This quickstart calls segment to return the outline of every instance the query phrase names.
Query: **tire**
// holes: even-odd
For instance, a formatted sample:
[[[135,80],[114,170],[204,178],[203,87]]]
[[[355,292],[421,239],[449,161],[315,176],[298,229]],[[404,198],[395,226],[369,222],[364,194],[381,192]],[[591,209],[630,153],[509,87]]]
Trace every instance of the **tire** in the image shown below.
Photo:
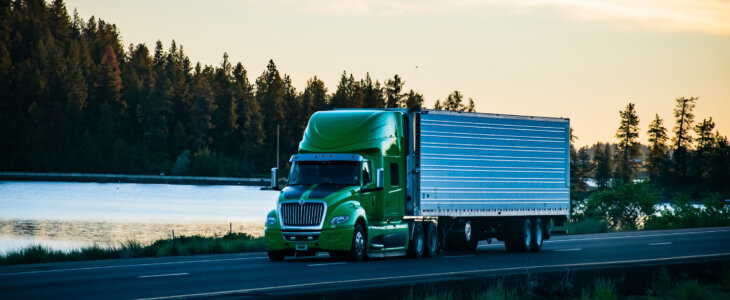
[[[362,225],[357,223],[354,228],[353,237],[351,248],[348,254],[348,258],[352,261],[359,262],[363,260],[365,256],[367,239],[366,234]]]
[[[267,251],[268,256],[271,261],[283,261],[286,255],[286,252],[284,251]]]
[[[552,232],[551,234],[552,228],[552,224],[551,219],[545,219],[543,225],[544,230],[543,235],[543,240],[547,240],[551,238]]]
[[[424,231],[421,222],[415,222],[413,226],[414,226],[413,233],[413,237],[409,244],[407,252],[408,256],[412,258],[421,258],[423,255],[425,246],[424,235]]]
[[[424,253],[424,257],[434,258],[439,255],[439,238],[437,226],[432,222],[428,222],[426,226],[425,235],[426,247]]]
[[[530,248],[532,237],[532,225],[529,218],[523,219],[518,219],[511,222],[507,224],[505,240],[505,246],[508,252],[527,252]]]
[[[539,252],[543,244],[543,237],[544,229],[542,220],[540,218],[536,218],[534,221],[531,239],[530,246],[530,251],[535,252]]]

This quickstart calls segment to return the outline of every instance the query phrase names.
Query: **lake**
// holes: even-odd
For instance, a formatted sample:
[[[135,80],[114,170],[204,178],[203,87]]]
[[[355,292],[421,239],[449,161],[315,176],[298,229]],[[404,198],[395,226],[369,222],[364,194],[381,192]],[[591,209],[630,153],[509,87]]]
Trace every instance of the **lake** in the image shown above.
[[[266,216],[270,210],[274,209],[278,192],[262,190],[258,187],[244,186],[220,186],[118,183],[36,182],[0,181],[0,253],[32,245],[42,245],[54,249],[67,250],[95,244],[109,246],[133,240],[145,243],[172,236],[173,230],[176,236],[197,234],[210,236],[226,234],[230,230],[258,236],[262,235]]]

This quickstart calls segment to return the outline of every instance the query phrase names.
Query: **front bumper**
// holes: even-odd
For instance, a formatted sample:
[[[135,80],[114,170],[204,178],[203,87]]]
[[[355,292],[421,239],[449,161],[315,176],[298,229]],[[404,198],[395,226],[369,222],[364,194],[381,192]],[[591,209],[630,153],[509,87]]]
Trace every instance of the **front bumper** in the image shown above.
[[[319,233],[319,237],[315,239],[315,234],[310,234],[314,231],[308,231],[299,235],[293,233],[297,231],[291,230],[271,229],[265,229],[265,243],[267,251],[282,251],[280,250],[295,251],[298,249],[301,251],[306,247],[306,251],[347,251],[351,249],[354,226],[338,226],[335,228],[326,228],[315,233]]]

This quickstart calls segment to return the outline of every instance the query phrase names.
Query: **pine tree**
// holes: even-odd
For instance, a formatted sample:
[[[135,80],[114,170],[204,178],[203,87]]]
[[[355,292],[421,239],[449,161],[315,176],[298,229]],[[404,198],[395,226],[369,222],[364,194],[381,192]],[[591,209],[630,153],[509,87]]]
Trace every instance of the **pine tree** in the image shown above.
[[[192,143],[193,149],[197,152],[209,147],[212,141],[209,131],[215,127],[211,121],[213,113],[216,108],[214,102],[214,95],[208,79],[206,73],[210,73],[213,71],[208,69],[203,71],[196,72],[194,79],[194,83],[192,92],[193,98],[193,107],[190,127],[192,138]],[[199,63],[196,69],[200,70]]]
[[[443,109],[449,111],[459,111],[461,112],[466,110],[466,106],[462,103],[464,99],[464,97],[462,93],[458,91],[454,91],[445,99],[442,105],[443,105]]]
[[[649,137],[649,152],[647,156],[647,162],[646,167],[650,180],[657,180],[665,168],[666,167],[667,155],[668,150],[666,144],[668,139],[667,130],[663,125],[663,120],[656,114],[654,119],[650,124],[647,133]]]
[[[443,108],[440,102],[441,101],[437,99],[434,104],[434,105],[433,109],[436,110],[442,110]]]
[[[215,105],[217,108],[213,114],[213,122],[215,129],[212,133],[214,144],[214,149],[229,156],[235,152],[236,142],[235,136],[239,125],[237,121],[238,116],[237,111],[238,104],[233,94],[232,79],[233,68],[228,58],[228,54],[224,53],[220,67],[216,69],[212,86],[215,96]]]
[[[402,94],[402,90],[404,83],[399,75],[396,74],[392,80],[386,81],[385,90],[386,95],[386,99],[385,108],[395,108],[402,107],[402,100],[403,96]]]
[[[315,76],[309,79],[302,95],[302,111],[304,116],[303,120],[302,129],[303,130],[312,114],[327,107],[327,89],[323,81],[322,81]]]
[[[639,123],[639,118],[635,110],[635,104],[629,103],[623,111],[620,111],[621,120],[620,125],[615,136],[619,140],[618,147],[618,158],[616,161],[616,178],[620,180],[624,183],[629,183],[631,179],[636,176],[638,166],[635,160],[640,156],[640,145],[638,141],[639,133],[638,125]]]
[[[675,175],[680,178],[686,175],[688,166],[687,159],[687,152],[691,147],[693,140],[690,129],[691,129],[694,118],[693,110],[698,99],[697,97],[685,98],[686,97],[676,98],[676,105],[674,109],[674,115],[676,119],[676,123],[674,129],[675,137],[671,140],[674,144],[674,153],[673,158]]]
[[[291,154],[297,152],[299,142],[303,134],[303,130],[301,130],[299,124],[303,122],[301,99],[292,83],[291,77],[285,74],[283,79],[284,85],[284,93],[283,98],[287,122],[283,122],[281,129],[281,142],[280,159],[285,162]]]
[[[612,174],[611,159],[612,153],[611,148],[609,144],[604,144],[598,143],[593,146],[593,165],[595,165],[595,172],[593,177],[595,181],[598,188],[606,188],[610,186],[611,182]]]
[[[110,150],[114,141],[121,136],[121,125],[122,117],[125,113],[127,109],[127,104],[121,97],[121,73],[117,57],[112,46],[108,45],[105,50],[100,62],[98,72],[98,78],[96,82],[95,99],[98,105],[99,119],[96,133],[96,137],[99,142],[102,149]]]
[[[350,108],[352,103],[351,94],[349,90],[352,85],[345,71],[341,75],[340,80],[338,84],[335,92],[332,96],[331,107],[334,108]]]
[[[256,79],[256,98],[261,106],[261,111],[263,115],[263,126],[265,133],[265,139],[264,143],[265,151],[263,154],[267,157],[263,160],[271,164],[275,164],[275,159],[277,132],[277,128],[281,126],[286,121],[284,113],[285,112],[283,95],[285,94],[284,83],[273,61],[271,59],[266,70]]]
[[[254,89],[248,79],[246,70],[241,63],[238,63],[234,70],[233,76],[235,80],[235,94],[239,104],[238,109],[239,136],[243,143],[243,159],[246,166],[250,169],[254,169],[254,164],[252,159],[250,159],[250,154],[258,149],[264,143],[265,134],[263,127],[263,117],[259,103],[254,94]]]
[[[422,94],[415,92],[411,89],[405,96],[405,104],[406,108],[413,109],[420,109],[423,105],[424,99]]]
[[[361,80],[360,85],[362,87],[363,99],[363,108],[380,108],[385,107],[385,100],[383,96],[383,90],[378,81],[373,82],[368,72],[365,79]]]
[[[696,97],[687,98],[684,97],[676,99],[676,105],[674,109],[674,115],[676,119],[676,124],[674,130],[675,136],[672,140],[675,146],[675,150],[682,148],[686,150],[691,148],[691,146],[693,139],[690,134],[690,129],[694,119],[693,111],[695,106],[695,102],[699,99]]]
[[[697,148],[694,154],[693,172],[692,172],[700,182],[700,183],[708,177],[711,167],[711,156],[717,144],[717,140],[714,133],[715,124],[711,117],[709,119],[705,119],[694,127],[695,132],[697,135]]]
[[[585,181],[593,171],[594,165],[591,161],[590,155],[588,153],[588,147],[581,147],[577,152],[575,162],[575,191],[588,191],[588,187]]]
[[[472,98],[469,98],[468,105],[467,103],[466,110],[468,112],[476,112],[475,107],[475,106],[474,102]]]

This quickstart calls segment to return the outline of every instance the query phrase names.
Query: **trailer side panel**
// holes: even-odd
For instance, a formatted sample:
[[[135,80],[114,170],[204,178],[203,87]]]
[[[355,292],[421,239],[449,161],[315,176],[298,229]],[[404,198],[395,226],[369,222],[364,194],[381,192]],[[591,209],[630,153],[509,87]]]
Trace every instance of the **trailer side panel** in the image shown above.
[[[432,111],[424,111],[420,116],[420,142],[419,153],[420,179],[419,204],[415,215],[432,216],[504,216],[527,215],[569,215],[569,119]]]

